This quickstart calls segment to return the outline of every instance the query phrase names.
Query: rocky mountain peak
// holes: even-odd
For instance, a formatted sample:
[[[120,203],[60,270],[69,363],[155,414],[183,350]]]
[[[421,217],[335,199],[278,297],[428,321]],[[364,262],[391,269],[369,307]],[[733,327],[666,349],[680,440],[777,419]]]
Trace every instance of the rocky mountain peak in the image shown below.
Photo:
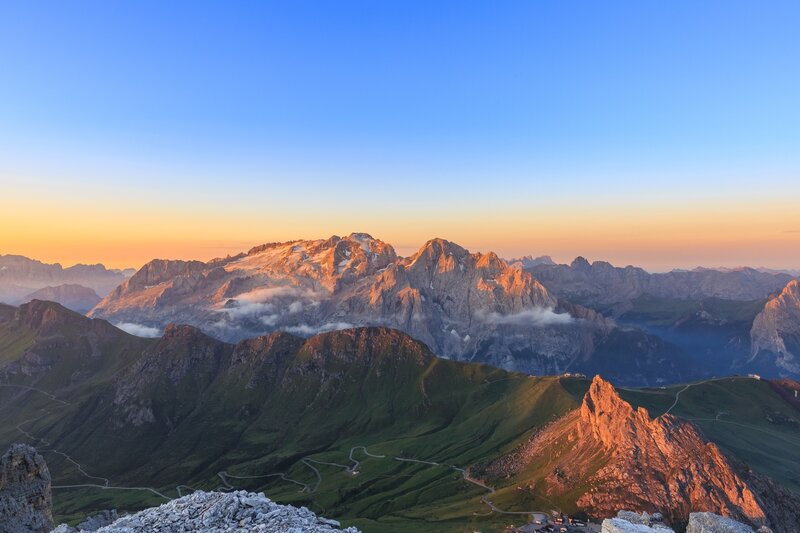
[[[131,291],[131,290],[144,288],[157,285],[176,276],[187,275],[200,272],[204,269],[205,264],[199,261],[168,260],[162,259],[154,259],[146,264],[121,286],[122,293]]]
[[[795,303],[800,301],[800,280],[796,279],[793,279],[786,285],[777,298],[786,302],[790,302]]]
[[[579,426],[584,432],[587,427],[597,440],[601,442],[607,449],[624,444],[625,439],[635,439],[640,432],[651,433],[654,421],[650,419],[648,411],[641,407],[635,410],[629,403],[622,399],[612,384],[598,375],[594,379],[585,395],[580,410],[582,424]]]
[[[435,238],[428,241],[414,254],[408,258],[408,264],[413,266],[418,264],[428,266],[440,265],[446,268],[448,264],[454,263],[460,259],[470,255],[468,251],[460,246],[447,240],[440,238]]]
[[[522,257],[506,260],[510,264],[519,264],[523,268],[530,268],[541,265],[552,266],[557,264],[555,262],[550,255],[545,255],[534,257],[531,255],[527,255]]]
[[[793,279],[776,295],[769,299],[762,310],[755,318],[750,332],[752,346],[751,361],[764,354],[775,359],[775,364],[783,370],[796,374],[800,374],[800,281]]]
[[[648,512],[665,511],[672,522],[686,522],[690,511],[701,509],[712,511],[749,523],[759,524],[764,522],[766,514],[748,481],[747,473],[739,470],[716,445],[708,442],[694,425],[670,415],[651,418],[647,410],[641,408],[635,409],[621,397],[610,383],[596,376],[591,383],[580,407],[540,433],[506,458],[498,459],[488,470],[497,476],[521,472],[537,461],[546,461],[545,466],[538,467],[547,474],[543,481],[550,495],[555,496],[581,483],[592,488],[578,499],[578,506],[597,516],[607,516],[621,508],[644,510]],[[550,449],[559,449],[558,455],[547,455]]]
[[[488,252],[480,255],[476,264],[477,267],[480,268],[498,271],[507,267],[507,263],[500,258],[496,253],[492,252]]]
[[[397,260],[396,252],[392,246],[366,233],[353,233],[343,238],[335,234],[327,239],[291,241],[283,243],[272,243],[251,249],[245,257],[231,262],[226,267],[227,271],[287,279],[304,277],[318,281],[321,285],[332,291],[336,290],[342,282],[346,283],[360,277],[373,274],[379,270],[385,268]]]
[[[34,299],[27,303],[20,305],[15,316],[19,322],[30,329],[41,331],[49,331],[68,324],[88,322],[88,319],[69,310],[56,302]]]
[[[190,325],[170,323],[165,328],[163,332],[162,339],[166,341],[172,341],[180,339],[185,339],[194,340],[200,338],[206,338],[210,340],[213,340],[202,332],[199,328]]]
[[[194,326],[184,325],[168,324],[161,338],[153,345],[148,348],[147,353],[152,360],[148,362],[144,360],[148,372],[160,367],[161,375],[171,374],[173,381],[191,372],[200,374],[208,370],[209,366],[213,368],[218,367],[222,354],[232,346],[207,335]],[[134,381],[143,376],[132,376]],[[155,372],[155,377],[159,377],[159,372]]]
[[[363,242],[372,243],[370,242],[382,243],[382,241],[377,240],[368,233],[362,232],[354,232],[350,234],[344,239],[359,242]]]
[[[584,396],[581,408],[581,414],[586,422],[602,417],[615,418],[628,416],[633,412],[633,408],[629,403],[622,399],[617,391],[612,384],[604,379],[599,375],[595,375],[587,392]]]
[[[571,268],[576,269],[587,269],[591,268],[591,265],[587,259],[581,256],[579,256],[574,259],[570,265]]]
[[[10,448],[0,459],[0,531],[23,531],[35,533],[51,531],[53,525],[52,514],[51,477],[44,459],[33,447],[23,444],[13,444]]]
[[[410,361],[420,365],[427,364],[434,357],[425,345],[402,332],[394,329],[383,327],[360,327],[319,334],[307,339],[300,350],[314,358],[327,360],[334,357],[348,363],[354,363],[359,362],[364,365],[370,365],[380,360],[395,364],[405,361]]]
[[[46,286],[31,293],[22,298],[21,302],[25,302],[37,299],[57,302],[62,305],[77,312],[84,313],[88,311],[102,300],[93,289],[77,284],[63,284],[54,286]]]

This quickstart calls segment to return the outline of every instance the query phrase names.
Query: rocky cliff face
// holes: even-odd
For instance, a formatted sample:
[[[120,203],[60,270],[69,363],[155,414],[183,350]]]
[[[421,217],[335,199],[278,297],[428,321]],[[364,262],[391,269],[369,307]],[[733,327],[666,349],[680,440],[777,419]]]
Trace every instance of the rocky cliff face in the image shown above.
[[[751,340],[752,348],[751,361],[757,361],[763,359],[774,360],[774,364],[785,373],[800,374],[800,281],[792,280],[785,286],[781,292],[768,300],[763,309],[755,318],[751,331]]]
[[[603,481],[602,486],[583,495],[578,504],[604,513],[613,509],[622,491],[629,500],[622,507],[640,509],[647,503],[653,511],[668,509],[673,519],[681,520],[694,510],[709,510],[739,519],[756,522],[764,520],[764,511],[748,485],[716,445],[707,442],[694,425],[669,415],[651,418],[645,408],[634,409],[618,395],[611,384],[596,376],[582,404],[577,429],[579,442],[599,444],[610,461],[591,476],[594,481]]]
[[[694,425],[670,415],[651,418],[644,408],[635,409],[621,398],[611,384],[598,377],[594,378],[580,408],[550,426],[514,452],[489,464],[481,473],[487,476],[524,476],[518,481],[545,491],[549,498],[571,493],[581,486],[582,493],[577,498],[577,506],[598,517],[612,516],[616,509],[632,509],[664,513],[671,523],[686,524],[691,511],[710,511],[756,526],[768,524],[776,531],[790,532],[800,498],[785,492],[778,496],[762,485],[763,481],[727,458],[715,444],[708,442]],[[533,479],[524,479],[530,475],[531,465],[538,465]]]
[[[438,354],[452,358],[481,360],[504,368],[540,372],[559,372],[590,352],[596,339],[613,326],[599,315],[571,316],[528,271],[509,265],[492,253],[474,254],[444,239],[430,240],[413,256],[400,259],[390,245],[364,234],[355,233],[343,238],[335,236],[325,240],[273,243],[254,248],[246,254],[205,263],[154,260],[96,306],[90,315],[117,321],[161,327],[170,322],[190,323],[227,340],[237,340],[277,330],[304,335],[356,326],[383,325],[398,328],[426,343]]]
[[[0,531],[9,532],[48,532],[53,528],[50,474],[43,458],[32,447],[22,444],[14,444],[0,459]]]

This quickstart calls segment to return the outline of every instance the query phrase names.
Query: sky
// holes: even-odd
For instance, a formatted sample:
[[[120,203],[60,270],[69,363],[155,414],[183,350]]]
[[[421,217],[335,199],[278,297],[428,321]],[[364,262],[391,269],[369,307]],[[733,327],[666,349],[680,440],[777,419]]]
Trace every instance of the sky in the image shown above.
[[[444,237],[474,251],[493,250],[505,257],[548,254],[565,263],[578,255],[657,270],[703,266],[800,267],[800,3],[793,1],[578,2],[574,1],[363,1],[311,2],[0,2],[0,251],[65,264],[102,262],[111,267],[138,267],[152,258],[206,259],[235,253],[264,242],[368,232],[408,255],[432,237]]]

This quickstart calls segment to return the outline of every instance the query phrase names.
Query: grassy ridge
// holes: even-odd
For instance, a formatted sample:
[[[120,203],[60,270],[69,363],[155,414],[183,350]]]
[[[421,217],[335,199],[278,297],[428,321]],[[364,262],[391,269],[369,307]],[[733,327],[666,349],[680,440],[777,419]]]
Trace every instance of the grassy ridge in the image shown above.
[[[103,485],[106,477],[112,486],[152,488],[174,498],[177,484],[211,491],[224,483],[217,473],[226,471],[236,488],[263,491],[278,502],[301,505],[369,531],[445,531],[496,530],[522,518],[491,513],[481,499],[486,491],[468,482],[451,465],[464,468],[513,450],[537,429],[577,407],[589,384],[581,378],[527,377],[486,366],[436,359],[424,346],[399,333],[378,328],[332,333],[305,341],[287,335],[233,347],[187,328],[155,341],[132,337],[101,322],[71,316],[44,329],[16,323],[0,312],[0,362],[6,370],[2,383],[21,387],[0,387],[0,445],[23,441],[43,448],[56,485],[93,483]],[[660,389],[622,390],[623,398],[658,415],[669,409],[682,390],[672,413],[695,420],[709,438],[740,459],[798,491],[800,435],[797,412],[764,382],[735,378]],[[164,501],[152,492],[88,488],[54,489],[56,519],[73,521],[99,509],[134,510]],[[492,500],[504,510],[572,510],[582,487],[551,502],[536,492],[500,480]],[[533,463],[525,479],[537,480],[550,474]],[[358,475],[349,474],[350,452],[360,462]],[[322,477],[321,481],[303,458],[342,466],[314,464]],[[399,461],[396,457],[437,462],[433,465]],[[151,415],[144,423],[127,409]],[[61,455],[51,449],[68,454],[84,471]],[[359,446],[382,458],[368,456]],[[301,491],[301,484],[317,490]],[[34,438],[24,437],[18,426]]]
[[[59,402],[36,390],[0,388],[0,440],[3,444],[24,440],[43,448],[57,486],[88,483],[126,487],[150,487],[173,498],[178,484],[213,490],[223,483],[217,472],[243,477],[282,473],[293,481],[317,488],[312,492],[299,492],[300,486],[277,477],[227,478],[237,488],[262,490],[277,501],[305,505],[326,515],[353,521],[367,531],[464,531],[473,526],[493,529],[508,522],[508,518],[490,513],[479,497],[486,491],[467,482],[450,465],[465,467],[511,449],[532,430],[575,407],[578,399],[555,378],[531,378],[485,366],[435,359],[424,346],[399,333],[386,330],[330,334],[320,341],[279,339],[269,348],[240,351],[190,330],[178,330],[169,338],[146,341],[103,329],[94,322],[68,315],[65,320],[29,328],[7,321],[0,325],[0,343],[5,363],[16,363],[23,354],[36,353],[40,368],[8,374],[6,383],[34,387],[56,395]],[[58,519],[76,519],[104,507],[131,510],[159,503],[160,498],[151,492],[84,488],[55,489],[55,511]],[[356,449],[353,457],[362,462],[355,477],[341,467],[318,465],[322,480],[301,460],[305,458],[350,466],[350,450],[359,445],[384,458],[370,457]],[[153,420],[141,424],[126,414],[125,409],[150,410]],[[438,466],[398,461],[395,456],[438,462]],[[121,405],[120,384],[132,384]],[[83,472],[73,463],[50,449],[61,451],[81,465]],[[17,428],[18,424],[35,439],[25,438]]]

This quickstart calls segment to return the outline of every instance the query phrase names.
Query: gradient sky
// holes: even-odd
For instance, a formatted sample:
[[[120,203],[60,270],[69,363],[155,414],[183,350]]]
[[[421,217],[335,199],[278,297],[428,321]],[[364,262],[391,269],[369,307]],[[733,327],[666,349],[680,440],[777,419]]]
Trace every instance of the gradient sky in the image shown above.
[[[264,242],[366,231],[408,253],[436,235],[476,250],[494,250],[505,256],[549,254],[565,262],[578,255],[657,270],[700,265],[800,268],[800,2],[795,1],[547,2],[342,1],[330,2],[7,2],[0,4],[0,251],[65,263],[93,262],[136,267],[154,257],[208,259]]]

